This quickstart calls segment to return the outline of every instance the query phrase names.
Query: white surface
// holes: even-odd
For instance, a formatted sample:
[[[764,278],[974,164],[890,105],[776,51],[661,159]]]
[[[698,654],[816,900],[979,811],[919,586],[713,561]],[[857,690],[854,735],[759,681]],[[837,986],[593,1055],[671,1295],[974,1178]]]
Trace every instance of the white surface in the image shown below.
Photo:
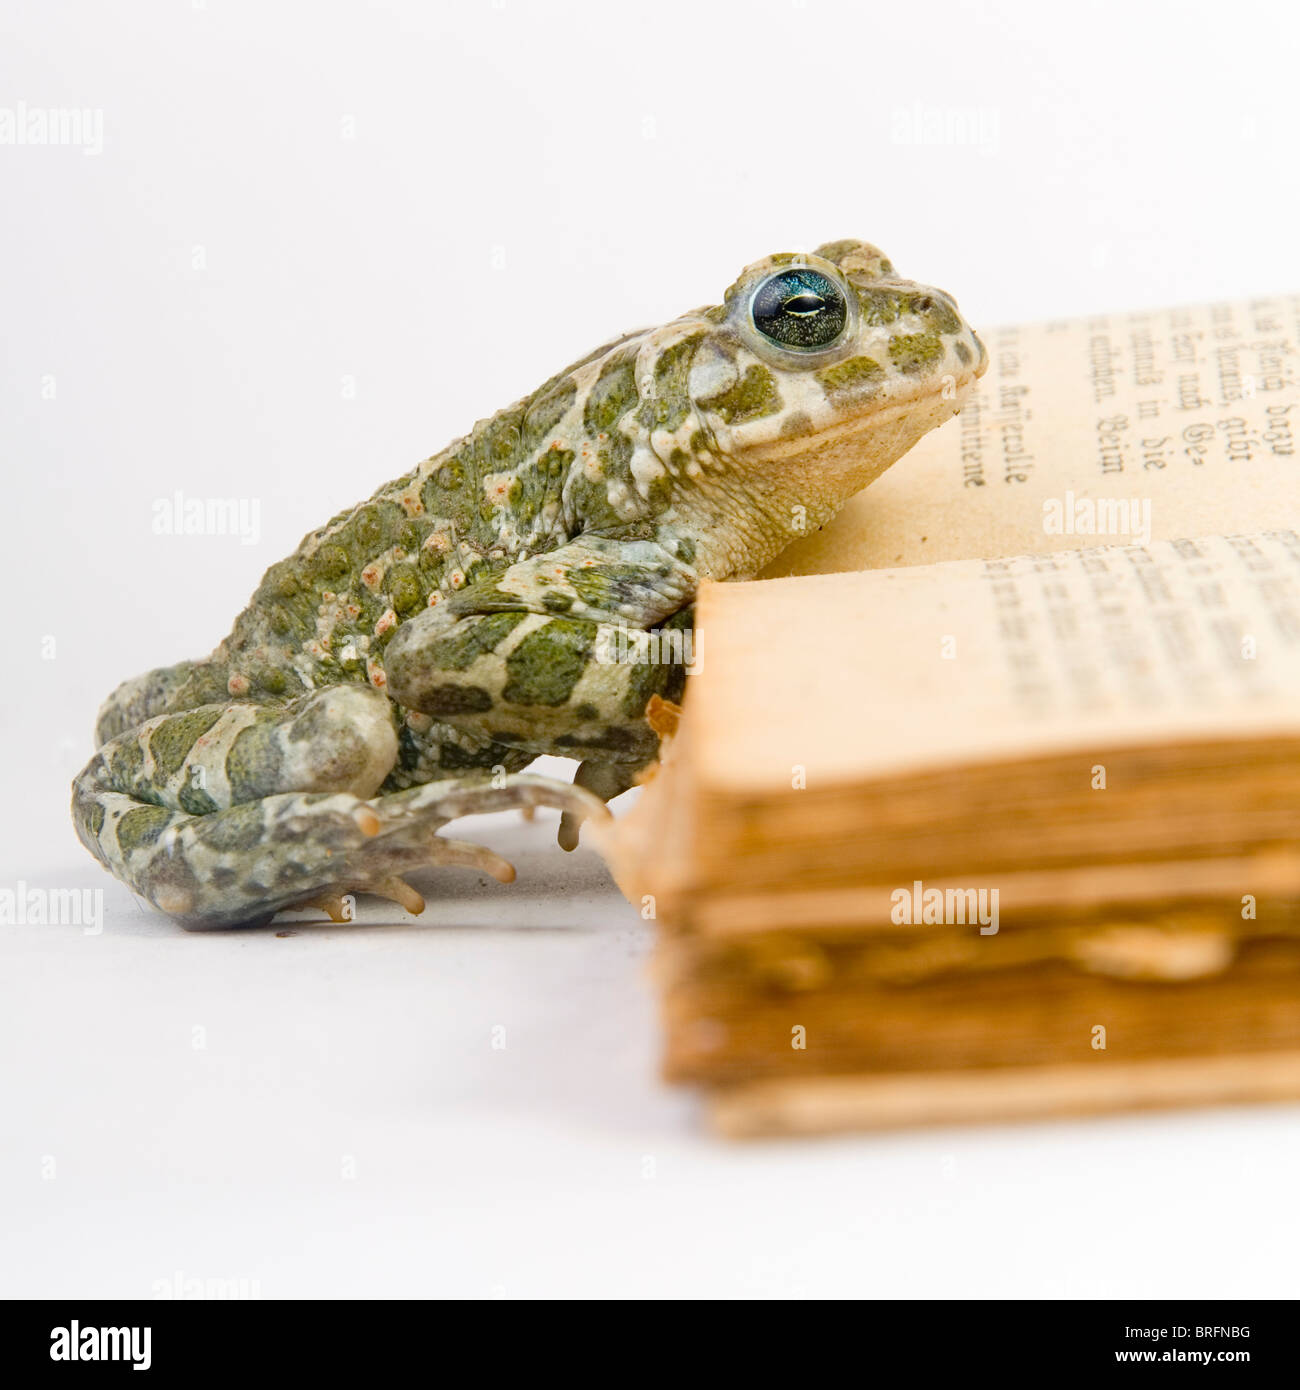
[[[851,234],[876,239],[906,272],[953,290],[976,324],[1296,288],[1291,17],[1272,6],[1001,6],[723,5],[261,5],[213,1],[104,7],[87,3],[13,9],[0,50],[0,104],[102,110],[104,149],[0,147],[0,300],[5,306],[0,402],[8,567],[1,886],[103,887],[106,928],[0,927],[0,1293],[148,1295],[170,1278],[255,1280],[260,1294],[537,1294],[1296,1295],[1298,1115],[1292,1108],[731,1149],[701,1132],[691,1098],[659,1086],[646,930],[591,859],[554,851],[552,816],[469,827],[519,859],[522,882],[506,890],[448,873],[419,924],[197,937],[180,933],[103,876],[73,840],[65,805],[99,699],[123,676],[212,647],[261,574],[305,532],[611,334],[712,299],[756,256]],[[257,499],[260,539],[154,536],[153,503],[180,488],[189,496]],[[966,117],[976,143],[900,143],[935,112]]]

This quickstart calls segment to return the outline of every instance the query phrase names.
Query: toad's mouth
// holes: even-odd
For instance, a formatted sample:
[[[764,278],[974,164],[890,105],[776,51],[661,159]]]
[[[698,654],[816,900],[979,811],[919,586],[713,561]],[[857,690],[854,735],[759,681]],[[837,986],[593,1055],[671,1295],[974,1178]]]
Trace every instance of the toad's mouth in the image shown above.
[[[856,488],[883,471],[922,437],[960,412],[971,399],[976,383],[988,368],[988,355],[980,342],[978,355],[969,366],[954,364],[954,371],[913,382],[903,378],[893,378],[855,408],[843,409],[810,425],[805,431],[783,433],[764,440],[749,438],[742,452],[745,470],[806,463],[823,476],[857,477]]]

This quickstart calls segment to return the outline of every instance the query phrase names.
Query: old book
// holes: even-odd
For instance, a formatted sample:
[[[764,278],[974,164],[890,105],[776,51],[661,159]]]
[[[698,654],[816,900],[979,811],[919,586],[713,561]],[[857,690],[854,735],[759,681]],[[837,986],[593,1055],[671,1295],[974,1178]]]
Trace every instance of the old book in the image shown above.
[[[1300,490],[1290,422],[1297,409],[1295,298],[993,333],[993,364],[972,427],[964,416],[917,448],[821,534],[798,543],[782,564],[789,577],[705,589],[685,712],[659,772],[604,844],[620,885],[658,924],[667,1076],[707,1087],[718,1124],[730,1134],[780,1132],[1300,1095],[1300,536]]]

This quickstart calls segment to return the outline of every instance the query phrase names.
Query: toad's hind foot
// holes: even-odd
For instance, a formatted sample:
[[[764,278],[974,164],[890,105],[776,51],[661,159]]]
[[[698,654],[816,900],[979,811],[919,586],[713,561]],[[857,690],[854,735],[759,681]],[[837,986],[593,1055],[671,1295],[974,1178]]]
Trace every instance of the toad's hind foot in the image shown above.
[[[395,874],[373,881],[360,881],[350,890],[317,894],[289,906],[288,910],[320,910],[335,923],[345,923],[354,920],[352,892],[363,892],[397,903],[413,915],[419,915],[426,908],[423,896],[400,876]],[[471,868],[487,874],[504,884],[512,883],[518,875],[511,863],[490,849],[465,841],[445,839],[435,834],[422,850],[422,866],[455,866]],[[524,809],[530,812],[535,808],[533,803]]]
[[[472,867],[507,883],[515,877],[513,867],[493,851],[466,842],[440,838],[438,830],[460,816],[544,805],[589,817],[609,815],[598,799],[584,789],[538,776],[516,774],[496,781],[441,781],[365,801],[348,793],[283,793],[202,816],[156,806],[143,807],[130,797],[98,788],[76,816],[83,839],[97,856],[132,888],[189,929],[267,924],[278,911],[311,905],[335,920],[349,920],[347,896],[361,892],[387,897],[415,914],[424,908],[423,898],[404,879],[411,872],[440,864]]]
[[[355,920],[351,893],[333,892],[318,894],[287,906],[286,911],[321,911],[335,924],[344,924]],[[385,880],[356,889],[396,903],[413,915],[422,913],[425,906],[425,899],[416,889],[399,877],[394,876]]]

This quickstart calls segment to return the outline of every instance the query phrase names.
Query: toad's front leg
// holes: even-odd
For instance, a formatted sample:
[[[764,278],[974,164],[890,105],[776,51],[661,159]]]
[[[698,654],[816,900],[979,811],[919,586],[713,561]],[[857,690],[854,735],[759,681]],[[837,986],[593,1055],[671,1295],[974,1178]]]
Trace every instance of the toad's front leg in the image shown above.
[[[692,652],[691,607],[697,576],[654,540],[584,537],[553,552],[516,564],[492,582],[472,585],[402,625],[383,655],[389,691],[399,703],[492,742],[582,760],[575,782],[606,800],[633,785],[637,772],[657,756],[659,737],[646,722],[645,709],[653,696],[679,701]],[[561,843],[570,849],[577,839],[571,815],[562,826]]]

